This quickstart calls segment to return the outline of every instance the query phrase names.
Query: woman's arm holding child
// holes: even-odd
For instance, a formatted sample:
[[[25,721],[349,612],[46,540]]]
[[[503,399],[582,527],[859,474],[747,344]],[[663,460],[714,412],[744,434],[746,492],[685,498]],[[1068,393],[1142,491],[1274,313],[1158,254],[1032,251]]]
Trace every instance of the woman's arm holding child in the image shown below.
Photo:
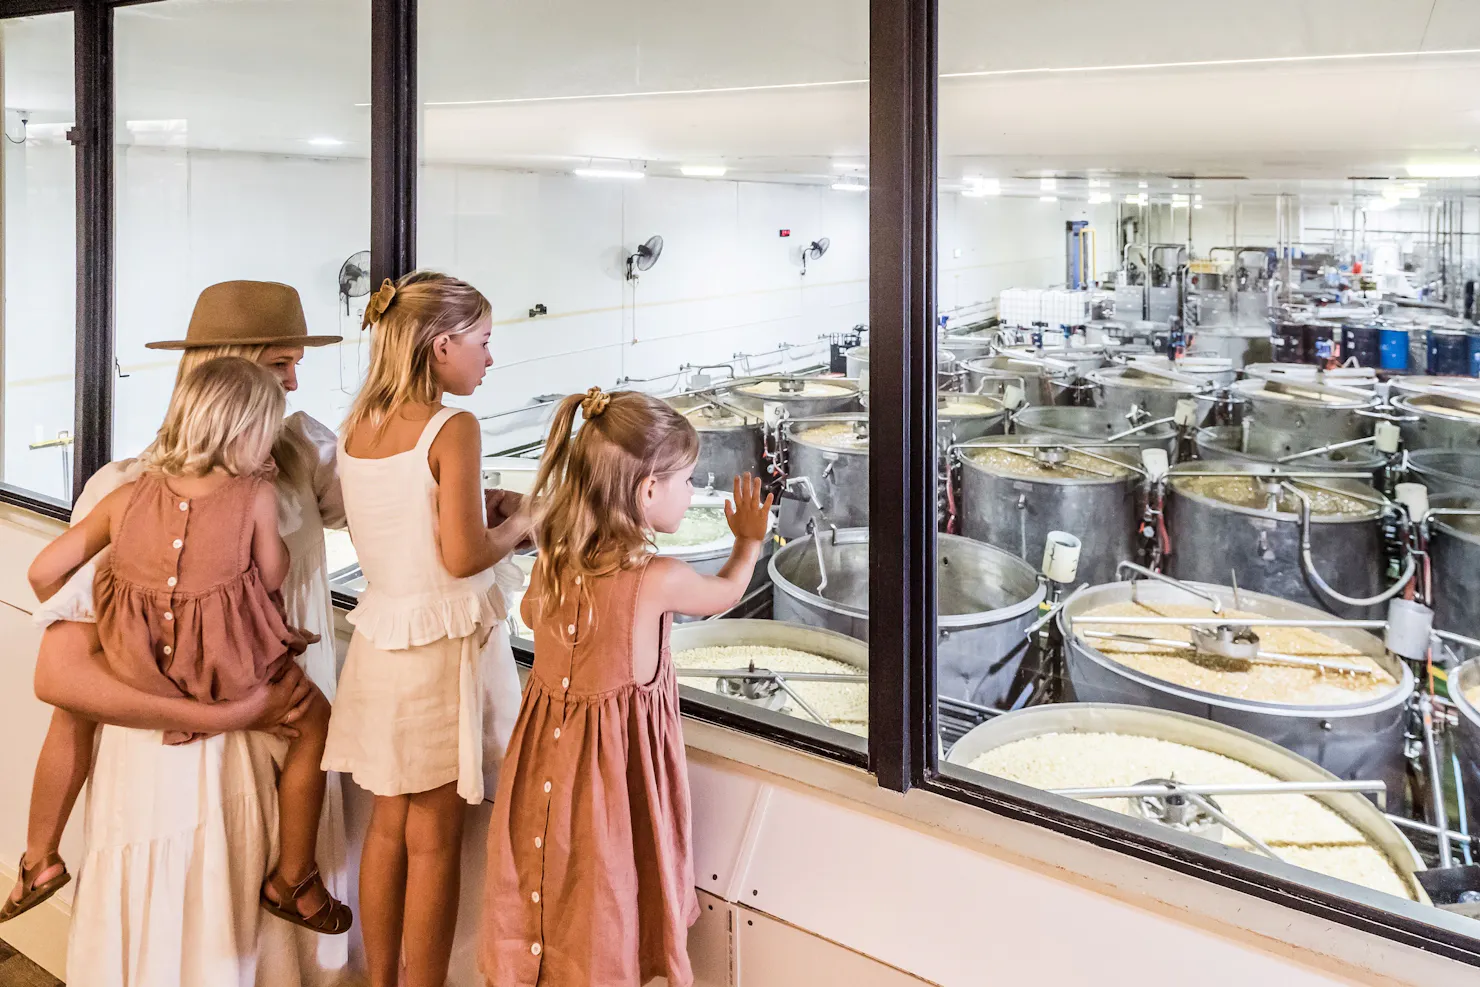
[[[290,724],[302,716],[313,688],[296,664],[290,662],[278,680],[258,687],[240,700],[209,705],[186,697],[166,697],[138,690],[118,679],[109,668],[99,646],[95,624],[60,620],[44,630],[34,676],[34,691],[40,700],[97,722],[139,729],[173,730],[196,733],[221,733],[244,729],[269,731],[290,738],[297,732]]]
[[[279,590],[287,576],[291,560],[288,548],[280,533],[277,508],[277,493],[274,484],[264,481],[257,488],[253,503],[253,520],[252,557],[258,567],[263,584],[271,593]]]
[[[655,600],[664,611],[702,617],[717,615],[731,608],[740,601],[751,580],[759,555],[761,545],[769,530],[769,518],[773,497],[769,495],[761,501],[762,481],[747,474],[734,480],[734,500],[725,504],[725,513],[735,540],[730,557],[718,573],[712,576],[702,574],[681,561],[661,557],[652,561],[652,574],[658,577]]]
[[[65,585],[71,575],[106,548],[111,540],[111,519],[114,512],[126,506],[132,484],[127,484],[109,494],[91,511],[60,536],[42,549],[28,570],[28,579],[39,600],[46,601]]]
[[[431,445],[428,461],[438,485],[439,551],[444,566],[451,575],[461,578],[484,571],[502,560],[528,536],[529,522],[522,511],[493,528],[488,527],[487,510],[481,475],[481,436],[477,420],[469,413],[459,413],[448,421]]]

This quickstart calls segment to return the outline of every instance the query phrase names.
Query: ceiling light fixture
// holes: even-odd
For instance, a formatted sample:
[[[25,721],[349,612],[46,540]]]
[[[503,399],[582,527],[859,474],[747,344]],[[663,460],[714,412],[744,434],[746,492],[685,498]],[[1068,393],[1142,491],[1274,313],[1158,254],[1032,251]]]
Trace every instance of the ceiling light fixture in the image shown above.
[[[306,142],[312,146],[319,147],[335,147],[344,145],[346,142],[337,138],[324,136],[312,138]]]
[[[1040,179],[1040,191],[1054,191],[1056,188],[1056,178],[1052,177],[1044,177]]]
[[[859,192],[867,192],[869,188],[867,184],[851,182],[836,183],[831,185],[832,190],[836,191]]]
[[[578,168],[573,170],[573,174],[580,178],[599,179],[640,180],[645,177],[645,173],[641,171],[599,168]]]
[[[702,165],[681,165],[680,170],[681,174],[686,177],[719,178],[726,174],[727,168],[722,166]]]
[[[1149,188],[1148,182],[1142,181],[1138,183],[1138,188],[1145,189]]]
[[[1058,200],[1057,196],[1050,195],[1039,196],[1039,201],[1045,203],[1056,203]]]
[[[846,161],[833,161],[832,166],[835,170],[847,172],[861,172],[866,170],[867,166],[866,163]]]
[[[1111,202],[1111,195],[1107,192],[1097,192],[1091,192],[1088,198],[1088,203],[1092,205],[1105,204]]]
[[[968,187],[961,193],[963,197],[976,198],[991,196],[1001,195],[1001,185],[1000,180],[993,178],[986,178],[974,176],[967,176],[964,181]]]
[[[1471,178],[1480,177],[1480,163],[1429,163],[1405,166],[1408,176],[1414,178]]]

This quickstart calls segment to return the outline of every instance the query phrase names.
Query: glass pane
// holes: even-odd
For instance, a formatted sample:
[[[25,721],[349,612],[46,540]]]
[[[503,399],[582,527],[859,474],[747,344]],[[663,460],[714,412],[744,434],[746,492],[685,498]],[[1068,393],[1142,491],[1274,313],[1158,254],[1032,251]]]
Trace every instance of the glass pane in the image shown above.
[[[731,551],[721,507],[737,472],[762,473],[781,500],[776,540],[768,544],[747,596],[722,621],[681,621],[673,639],[679,668],[733,670],[731,676],[682,675],[687,697],[861,748],[866,716],[867,415],[844,353],[861,342],[867,311],[867,3],[859,0],[817,11],[772,2],[722,9],[713,4],[597,9],[588,4],[466,3],[426,0],[420,5],[422,139],[418,263],[465,278],[482,289],[494,305],[493,368],[469,404],[483,420],[489,484],[528,489],[556,399],[592,387],[642,390],[673,402],[700,430],[695,505],[678,533],[660,538],[660,550],[715,573]],[[828,590],[819,596],[818,554],[806,532],[821,523]],[[787,671],[818,678],[788,683]]]
[[[1426,483],[1431,504],[1469,510],[1480,502],[1480,405],[1474,398],[1480,169],[1467,93],[1480,81],[1480,58],[1463,50],[1480,37],[1480,12],[1460,4],[1420,10],[1372,5],[1370,17],[1337,16],[1335,6],[1254,4],[1236,18],[1168,3],[1140,4],[1136,17],[1062,21],[1033,5],[943,0],[941,14],[939,311],[956,373],[936,412],[945,444],[940,578],[939,720],[946,773],[1040,797],[1059,807],[1439,925],[1480,934],[1456,897],[1480,889],[1468,839],[1439,840],[1434,826],[1468,833],[1480,807],[1477,771],[1480,665],[1460,663],[1474,643],[1430,638],[1422,623],[1477,639],[1473,517],[1425,515],[1400,482]],[[1363,122],[1320,110],[1353,97]]]
[[[71,436],[74,426],[76,256],[74,151],[66,136],[74,118],[73,21],[69,13],[0,21],[0,42],[3,46],[4,147],[0,170],[3,175],[4,311],[0,363],[4,369],[0,479],[5,485],[71,503]]]
[[[115,456],[134,456],[153,439],[174,384],[178,356],[144,344],[184,338],[197,295],[208,285],[229,280],[275,281],[291,285],[300,294],[310,335],[358,337],[363,298],[354,272],[369,261],[369,4],[361,0],[306,0],[286,6],[270,0],[169,0],[116,10],[116,348],[121,377],[116,381]],[[302,411],[332,429],[338,426],[359,380],[353,343],[308,349],[297,371],[297,390],[289,395],[289,412]],[[330,532],[330,567],[354,564],[347,537]]]

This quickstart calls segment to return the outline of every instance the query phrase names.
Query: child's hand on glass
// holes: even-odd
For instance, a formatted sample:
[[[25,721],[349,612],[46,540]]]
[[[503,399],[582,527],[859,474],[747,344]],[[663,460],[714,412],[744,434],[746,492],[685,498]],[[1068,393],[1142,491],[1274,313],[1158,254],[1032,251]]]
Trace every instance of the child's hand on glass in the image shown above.
[[[762,481],[748,473],[734,479],[733,500],[725,503],[725,514],[731,530],[737,540],[760,542],[765,538],[769,530],[770,512],[775,498],[769,494],[761,501]]]

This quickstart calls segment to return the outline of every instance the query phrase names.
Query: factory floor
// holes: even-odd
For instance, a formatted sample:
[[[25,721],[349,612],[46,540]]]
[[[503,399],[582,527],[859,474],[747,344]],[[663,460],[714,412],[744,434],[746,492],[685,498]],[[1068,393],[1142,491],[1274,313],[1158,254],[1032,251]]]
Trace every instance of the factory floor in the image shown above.
[[[26,957],[20,954],[4,940],[0,940],[0,987],[61,987],[62,983]]]

